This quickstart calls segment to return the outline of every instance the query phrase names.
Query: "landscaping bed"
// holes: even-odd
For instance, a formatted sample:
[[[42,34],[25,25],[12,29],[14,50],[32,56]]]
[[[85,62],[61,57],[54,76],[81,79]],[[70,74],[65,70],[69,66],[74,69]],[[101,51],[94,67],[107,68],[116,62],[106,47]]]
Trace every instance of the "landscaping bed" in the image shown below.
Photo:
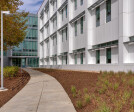
[[[64,70],[44,69],[40,68],[42,69],[34,69],[48,74],[56,78],[61,84],[64,88],[65,90],[68,94],[77,111],[78,112],[134,112],[134,74],[130,71],[127,73],[121,72],[115,73],[111,71],[112,72],[99,72],[101,73],[86,72],[70,71]]]
[[[22,74],[20,68],[17,73],[16,72],[15,76],[11,76],[11,77],[6,76],[4,79],[4,87],[8,89],[8,91],[0,92],[0,107],[1,107],[7,102],[21,90],[28,82],[30,78],[30,76],[27,72],[22,70]],[[1,78],[0,80],[0,85],[1,83]]]

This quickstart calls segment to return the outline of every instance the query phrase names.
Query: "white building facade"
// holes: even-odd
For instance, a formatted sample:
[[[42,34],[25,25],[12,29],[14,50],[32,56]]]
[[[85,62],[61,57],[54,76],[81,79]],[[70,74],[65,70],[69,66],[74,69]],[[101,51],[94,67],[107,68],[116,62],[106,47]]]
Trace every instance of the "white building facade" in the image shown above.
[[[134,11],[134,0],[44,0],[44,1],[38,12],[38,20],[39,28],[38,26],[39,48],[39,53],[40,61],[39,63],[40,67],[67,69],[85,70],[96,71],[104,70],[111,71],[109,70],[118,71],[123,71],[134,70]]]

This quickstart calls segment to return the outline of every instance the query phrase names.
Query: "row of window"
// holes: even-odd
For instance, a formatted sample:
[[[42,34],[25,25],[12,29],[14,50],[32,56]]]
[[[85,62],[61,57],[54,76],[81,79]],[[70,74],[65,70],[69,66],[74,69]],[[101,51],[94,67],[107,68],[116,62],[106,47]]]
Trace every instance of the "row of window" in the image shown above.
[[[107,64],[111,63],[111,48],[107,48],[106,51],[106,63],[109,63]],[[97,50],[96,53],[96,64],[100,64],[100,50]]]
[[[107,0],[106,3],[106,23],[111,21],[111,0]],[[96,9],[96,27],[100,26],[100,7],[99,5]]]
[[[13,59],[12,60],[12,65],[22,67],[20,66],[24,67],[28,66],[29,67],[38,67],[39,65],[39,59],[37,58],[23,58],[25,59],[21,58],[23,59],[19,58],[15,58]],[[26,59],[27,61],[29,63],[26,63]]]
[[[38,35],[38,30],[36,29],[27,29],[26,31],[27,35],[26,33],[26,39],[37,39]]]
[[[67,15],[68,15],[68,6],[67,5],[65,6],[66,7],[61,10],[61,13],[62,13],[62,22],[64,20],[64,13],[66,18],[67,18]],[[52,3],[52,6],[53,6],[53,11],[55,11],[57,7],[57,0],[56,0]],[[77,0],[74,0],[75,11],[77,8],[78,3]],[[49,15],[49,9],[46,11],[47,19],[48,19],[48,15]],[[80,5],[83,5],[83,0],[80,0]],[[42,20],[43,20],[43,14],[42,13],[43,13],[43,11],[41,13],[42,16],[41,17]],[[49,8],[49,7],[48,8]],[[64,12],[65,12],[65,13]]]
[[[13,52],[12,56],[37,56],[37,52],[31,52],[33,53],[27,52],[23,52],[21,53],[17,52]]]
[[[66,55],[64,56],[62,56],[62,65],[66,64],[67,66],[68,62],[68,56]],[[81,53],[80,56],[80,64],[83,64],[84,58],[84,53]],[[78,62],[78,54],[75,54],[74,57],[75,64],[79,63]],[[53,65],[55,65],[55,61],[57,66],[57,57],[56,57],[54,58],[53,59]]]

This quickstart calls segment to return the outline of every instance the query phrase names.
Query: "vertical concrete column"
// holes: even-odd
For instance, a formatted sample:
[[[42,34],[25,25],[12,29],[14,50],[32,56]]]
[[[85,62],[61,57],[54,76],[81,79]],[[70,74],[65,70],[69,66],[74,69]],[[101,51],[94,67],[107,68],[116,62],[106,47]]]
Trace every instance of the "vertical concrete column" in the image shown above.
[[[128,34],[128,4],[127,6],[128,2],[129,1],[123,0],[119,0],[119,48],[118,46],[119,52],[119,64],[122,65],[123,65],[125,56],[124,51],[125,48],[124,43],[124,39],[127,38]]]

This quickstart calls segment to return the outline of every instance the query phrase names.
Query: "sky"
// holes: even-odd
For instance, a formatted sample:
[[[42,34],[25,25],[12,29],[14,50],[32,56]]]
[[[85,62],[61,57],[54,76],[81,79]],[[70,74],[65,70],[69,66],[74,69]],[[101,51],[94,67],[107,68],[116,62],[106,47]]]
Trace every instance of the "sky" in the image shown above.
[[[20,0],[24,2],[24,4],[18,8],[20,8],[20,11],[24,10],[29,12],[32,13],[36,14],[38,11],[43,1],[44,0]]]

